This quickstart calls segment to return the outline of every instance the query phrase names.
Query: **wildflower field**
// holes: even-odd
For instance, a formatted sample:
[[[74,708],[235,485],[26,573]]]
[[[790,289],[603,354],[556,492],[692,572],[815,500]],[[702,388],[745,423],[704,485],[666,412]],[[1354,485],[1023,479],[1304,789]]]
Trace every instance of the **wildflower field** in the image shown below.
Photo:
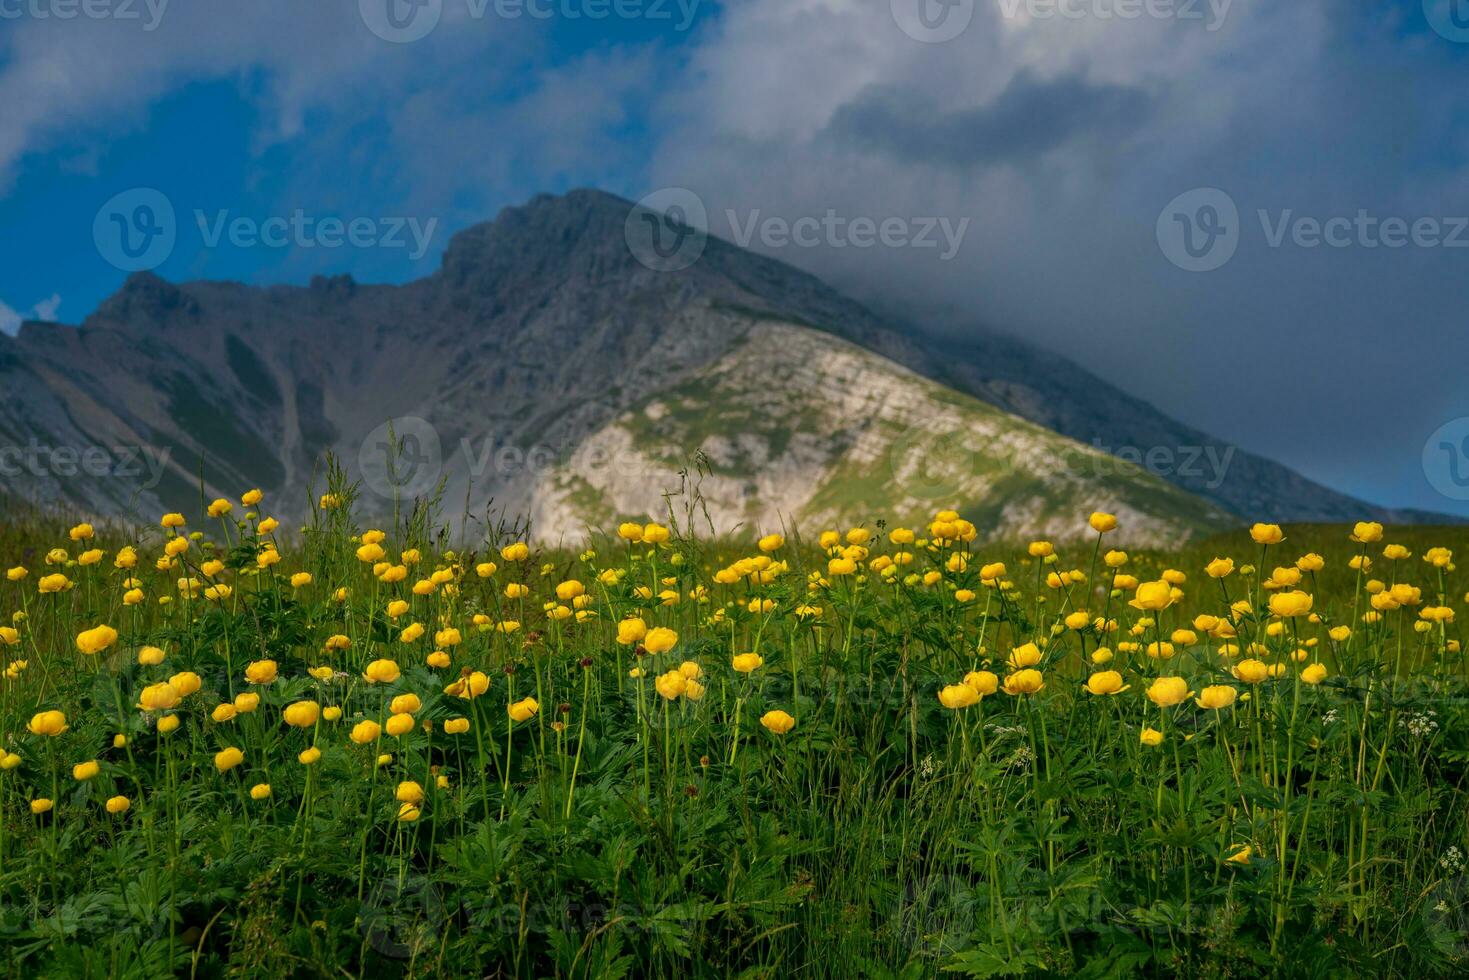
[[[1455,976],[1469,968],[1465,657],[1455,611],[1469,586],[1452,561],[1464,530],[1258,526],[1165,553],[1113,549],[1115,518],[1081,514],[1068,542],[998,542],[951,510],[910,528],[875,521],[807,537],[767,528],[734,541],[702,539],[671,514],[596,534],[585,551],[543,550],[503,527],[473,536],[439,529],[424,508],[379,529],[356,518],[352,488],[336,487],[304,527],[281,528],[258,491],[144,528],[11,524],[0,529],[0,658],[0,938],[13,976],[964,976]]]

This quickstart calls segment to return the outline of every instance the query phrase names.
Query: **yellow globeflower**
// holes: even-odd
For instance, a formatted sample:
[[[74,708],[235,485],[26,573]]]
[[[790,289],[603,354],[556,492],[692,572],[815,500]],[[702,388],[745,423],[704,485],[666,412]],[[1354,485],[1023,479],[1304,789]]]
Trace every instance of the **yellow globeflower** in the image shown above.
[[[939,701],[946,708],[957,710],[969,707],[979,702],[981,698],[978,692],[967,684],[962,683],[957,685],[949,685],[942,688],[938,694]]]
[[[628,646],[641,642],[647,634],[647,628],[645,623],[641,618],[632,617],[621,621],[617,625],[617,635],[616,642],[621,645]]]
[[[400,802],[417,805],[422,803],[426,797],[421,785],[415,781],[401,781],[395,789],[395,799]]]
[[[100,771],[100,767],[98,762],[94,760],[90,760],[81,763],[75,764],[72,769],[72,775],[75,780],[80,781],[84,781],[89,780],[97,776]]]
[[[680,670],[672,669],[658,676],[655,680],[655,688],[658,694],[669,701],[675,700],[685,692],[688,680]]]
[[[271,786],[267,783],[260,783],[251,787],[250,792],[251,798],[257,801],[268,799],[271,795]]]
[[[1277,544],[1284,540],[1284,535],[1279,525],[1275,524],[1255,523],[1250,530],[1251,539],[1256,543],[1262,545]]]
[[[273,682],[277,677],[278,668],[276,662],[272,660],[262,660],[249,663],[245,669],[245,677],[250,684],[267,685]]]
[[[1013,673],[1005,678],[1003,688],[1006,694],[1014,696],[1032,694],[1037,693],[1044,688],[1044,677],[1040,671],[1032,669],[1024,669]]]
[[[677,643],[680,637],[676,631],[663,627],[656,627],[648,631],[643,640],[643,646],[650,654],[660,654],[670,651]]]
[[[354,725],[349,734],[349,738],[356,744],[365,744],[375,742],[382,734],[381,726],[377,722],[370,720],[364,720]]]
[[[1114,530],[1118,525],[1118,519],[1113,515],[1101,512],[1095,512],[1090,515],[1088,522],[1090,527],[1101,535]]]
[[[1166,581],[1161,580],[1150,582],[1143,582],[1137,586],[1134,597],[1129,603],[1133,607],[1144,611],[1155,612],[1168,608],[1173,602],[1173,586]]]
[[[999,679],[997,675],[986,670],[968,672],[963,679],[962,683],[972,688],[981,698],[995,693],[999,688]]]
[[[1301,680],[1305,683],[1313,685],[1321,683],[1328,675],[1327,667],[1318,662],[1309,665],[1302,670],[1300,676]]]
[[[161,711],[174,707],[180,700],[179,692],[170,684],[165,682],[145,686],[139,694],[138,708],[146,712]]]
[[[1130,685],[1125,684],[1122,676],[1117,670],[1106,670],[1092,673],[1084,686],[1092,695],[1114,695],[1130,689]]]
[[[776,735],[785,735],[795,727],[795,719],[785,711],[777,709],[765,713],[760,719],[760,724]]]
[[[1248,684],[1259,684],[1271,676],[1270,666],[1256,659],[1246,659],[1234,664],[1231,670],[1236,678]]]
[[[108,799],[105,804],[106,812],[113,815],[117,815],[125,812],[129,810],[131,805],[129,798],[122,795],[116,795]]]
[[[236,747],[228,747],[216,753],[214,757],[214,765],[219,772],[223,773],[241,764],[244,760],[243,751]]]
[[[1186,679],[1178,677],[1160,677],[1153,682],[1146,691],[1147,697],[1160,707],[1170,707],[1182,703],[1195,693],[1189,689]]]
[[[735,655],[732,659],[732,666],[735,671],[748,674],[762,666],[764,661],[760,655],[754,652]]]
[[[443,729],[446,734],[462,734],[470,731],[470,723],[469,719],[460,717],[446,720],[443,724]]]
[[[1139,740],[1143,745],[1152,746],[1158,746],[1163,740],[1163,733],[1150,727],[1144,727],[1140,733]]]
[[[539,710],[539,703],[533,698],[527,697],[508,706],[507,711],[509,718],[515,722],[523,722],[535,716]]]
[[[76,638],[76,646],[84,654],[93,655],[97,654],[108,648],[115,643],[119,636],[115,629],[104,624],[82,632]]]
[[[320,714],[320,706],[316,701],[304,700],[287,705],[282,716],[285,723],[293,727],[307,728],[316,724]]]
[[[395,715],[416,713],[422,706],[420,698],[414,693],[406,693],[394,697],[390,703],[390,713]]]
[[[364,679],[371,683],[391,683],[397,680],[401,675],[400,669],[395,661],[388,659],[378,659],[369,663],[364,670]]]
[[[1227,685],[1211,685],[1203,688],[1195,700],[1198,706],[1205,709],[1218,710],[1230,706],[1236,701],[1237,695],[1236,689]]]
[[[1269,610],[1273,615],[1283,618],[1293,618],[1306,615],[1311,611],[1313,604],[1313,596],[1301,591],[1286,591],[1276,593],[1270,596],[1268,604]]]
[[[64,732],[68,729],[67,719],[64,713],[58,710],[50,710],[35,714],[27,725],[28,729],[32,734],[50,737],[54,737]]]

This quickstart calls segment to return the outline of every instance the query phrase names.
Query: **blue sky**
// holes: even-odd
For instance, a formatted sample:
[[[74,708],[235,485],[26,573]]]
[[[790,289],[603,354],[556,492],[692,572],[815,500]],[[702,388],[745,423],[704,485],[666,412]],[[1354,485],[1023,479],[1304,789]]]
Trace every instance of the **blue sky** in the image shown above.
[[[808,269],[867,300],[960,335],[980,323],[1063,352],[1187,422],[1293,465],[1311,477],[1381,503],[1469,513],[1424,461],[1439,428],[1469,415],[1466,249],[1456,247],[1455,218],[1469,214],[1466,0],[1295,0],[956,0],[954,37],[922,39],[914,0],[682,0],[546,0],[533,17],[514,0],[425,0],[438,20],[423,38],[396,44],[372,32],[385,0],[320,2],[175,0],[129,3],[141,19],[114,16],[58,20],[59,0],[0,0],[0,329],[25,316],[79,323],[126,275],[94,246],[93,224],[104,202],[135,187],[159,190],[177,213],[177,242],[156,271],[165,277],[302,283],[315,274],[350,273],[363,281],[403,281],[432,271],[449,235],[537,192],[592,185],[633,197],[670,185],[696,191],[717,234],[833,213],[847,220],[968,220],[962,245],[951,258],[917,247],[855,248],[829,237],[808,246],[756,234],[751,246]],[[196,220],[289,218],[365,220],[378,232],[356,247],[291,236],[280,246],[209,241]],[[1173,238],[1198,217],[1209,187],[1234,209],[1227,261],[1192,272]],[[1436,231],[1402,246],[1373,244],[1384,221]],[[428,233],[422,249],[379,240],[399,218]],[[1341,234],[1336,245],[1319,241],[1323,225]]]

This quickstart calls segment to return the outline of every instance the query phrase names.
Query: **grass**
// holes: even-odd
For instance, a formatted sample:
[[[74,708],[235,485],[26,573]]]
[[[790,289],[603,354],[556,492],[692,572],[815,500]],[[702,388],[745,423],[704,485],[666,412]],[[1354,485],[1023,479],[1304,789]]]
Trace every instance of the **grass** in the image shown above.
[[[1469,942],[1462,627],[1432,609],[1458,606],[1464,576],[1428,549],[1469,547],[1465,529],[1394,529],[1371,545],[1348,540],[1349,527],[1285,527],[1283,543],[1259,545],[1244,531],[1107,565],[1108,536],[1080,536],[1049,560],[946,520],[907,536],[878,524],[835,541],[701,541],[673,521],[599,538],[581,555],[521,548],[503,528],[456,552],[422,507],[379,535],[354,522],[352,488],[335,486],[339,502],[287,537],[244,504],[196,529],[67,528],[37,518],[0,526],[0,558],[28,573],[0,585],[6,633],[0,687],[0,931],[16,976],[206,976],[1093,976],[1462,975]],[[1309,593],[1310,613],[1283,619],[1268,612],[1270,595]],[[1147,582],[1183,571],[1165,609],[1146,611]],[[1083,683],[1112,669],[1124,691],[1092,694]],[[1237,698],[1217,711],[1197,704],[1210,684]],[[1283,580],[1308,551],[1324,556],[1323,568]],[[1213,579],[1203,569],[1217,555],[1234,558],[1233,574]],[[39,712],[63,711],[67,729],[52,736]],[[1040,671],[1041,689],[1015,695],[1025,669]],[[70,585],[43,594],[41,578],[57,573]],[[176,534],[189,548],[157,567]],[[1386,543],[1403,543],[1412,557],[1384,559]],[[1169,677],[1194,695],[1171,705]],[[72,767],[91,759],[99,772],[76,779]]]

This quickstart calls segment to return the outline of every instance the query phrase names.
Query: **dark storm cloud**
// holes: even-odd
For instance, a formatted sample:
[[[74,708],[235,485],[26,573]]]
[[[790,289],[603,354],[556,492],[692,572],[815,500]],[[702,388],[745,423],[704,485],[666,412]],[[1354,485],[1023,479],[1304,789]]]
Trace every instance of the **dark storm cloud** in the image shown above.
[[[1032,72],[1022,71],[988,104],[946,112],[936,111],[932,100],[920,92],[889,87],[872,88],[836,112],[827,131],[830,138],[863,151],[885,153],[899,160],[962,168],[1003,164],[1022,165],[1080,139],[1097,138],[1116,140],[1132,134],[1148,121],[1155,100],[1140,88],[1094,83],[1074,74],[1050,80],[1037,78]]]

